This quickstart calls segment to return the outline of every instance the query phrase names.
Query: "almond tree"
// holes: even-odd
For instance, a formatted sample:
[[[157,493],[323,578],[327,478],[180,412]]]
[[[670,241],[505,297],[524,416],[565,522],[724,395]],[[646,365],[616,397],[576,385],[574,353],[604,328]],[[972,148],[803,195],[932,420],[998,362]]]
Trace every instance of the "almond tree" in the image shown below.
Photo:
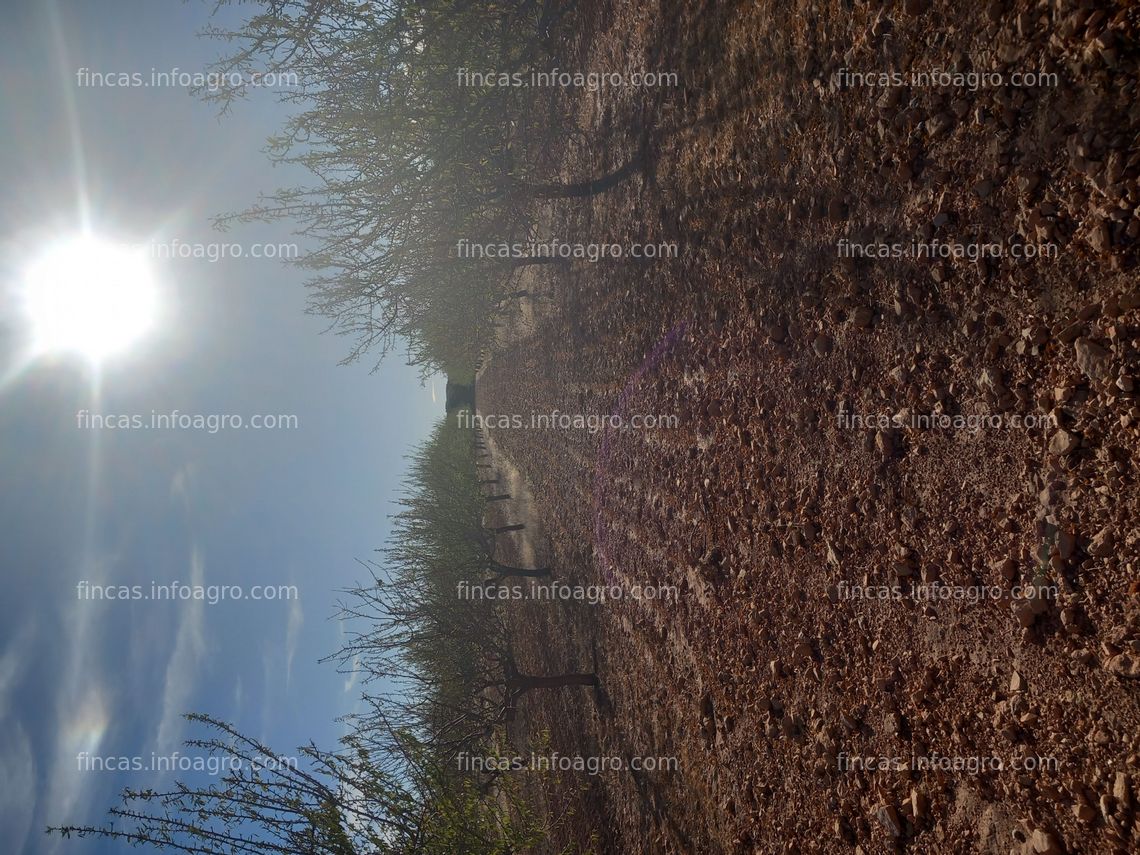
[[[488,595],[487,585],[497,585],[509,575],[524,578],[546,575],[548,570],[509,567],[492,559],[494,544],[483,525],[484,500],[474,462],[471,431],[459,426],[459,419],[449,418],[440,423],[427,442],[413,454],[400,512],[395,516],[391,540],[384,552],[387,567],[368,561],[369,579],[352,589],[341,606],[341,617],[352,627],[346,644],[334,657],[343,667],[360,672],[367,687],[380,689],[366,694],[369,710],[357,723],[360,732],[386,741],[393,733],[412,732],[441,757],[455,757],[462,751],[477,751],[501,726],[513,718],[519,700],[530,691],[599,685],[595,674],[586,671],[536,676],[518,667],[511,631],[510,601]]]
[[[507,781],[499,782],[494,801],[468,775],[437,762],[423,747],[408,738],[391,741],[386,762],[377,762],[360,739],[347,736],[338,752],[325,752],[312,745],[298,750],[302,765],[280,757],[276,763],[265,762],[275,756],[268,747],[225,723],[197,713],[187,718],[205,727],[209,735],[186,744],[221,760],[220,767],[230,770],[216,783],[193,785],[178,782],[167,790],[125,790],[120,805],[111,809],[107,826],[50,826],[46,832],[65,838],[95,838],[195,855],[237,855],[243,853],[290,855],[449,855],[453,853],[504,855],[538,843],[542,833]]]
[[[488,0],[263,0],[237,29],[209,28],[207,34],[225,42],[231,53],[211,69],[220,85],[202,88],[201,96],[226,110],[247,93],[257,75],[288,75],[278,95],[299,110],[269,143],[273,162],[303,166],[317,179],[314,187],[278,190],[246,210],[218,217],[218,228],[255,220],[292,219],[314,247],[298,263],[312,272],[310,310],[330,318],[331,328],[354,340],[346,362],[372,351],[380,359],[398,343],[406,342],[408,360],[426,371],[469,369],[492,336],[494,319],[522,293],[517,280],[523,265],[566,262],[541,256],[462,257],[459,244],[515,244],[536,240],[533,210],[536,201],[581,198],[608,190],[637,172],[642,158],[608,169],[602,177],[564,183],[538,174],[537,163],[561,136],[539,90],[520,86],[468,85],[466,72],[513,74],[558,64],[553,33],[566,4]]]

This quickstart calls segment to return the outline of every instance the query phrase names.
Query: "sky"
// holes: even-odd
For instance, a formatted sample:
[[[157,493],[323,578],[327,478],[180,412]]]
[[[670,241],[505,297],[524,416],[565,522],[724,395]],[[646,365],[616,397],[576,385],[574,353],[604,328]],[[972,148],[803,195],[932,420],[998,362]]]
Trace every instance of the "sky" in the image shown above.
[[[211,5],[193,0],[5,0],[0,17],[0,417],[0,838],[11,853],[122,851],[105,843],[47,838],[45,825],[99,823],[123,786],[148,787],[176,777],[144,766],[169,755],[194,731],[180,716],[189,710],[215,715],[288,755],[311,740],[331,748],[342,729],[335,719],[354,710],[360,686],[319,659],[338,650],[344,629],[334,617],[338,592],[364,577],[359,563],[384,543],[409,451],[443,414],[443,380],[423,382],[396,352],[373,374],[371,362],[341,366],[349,341],[324,332],[324,320],[305,314],[304,273],[270,258],[164,258],[151,262],[159,292],[158,319],[145,339],[96,369],[71,355],[29,356],[29,331],[16,294],[31,259],[84,226],[121,244],[239,244],[248,257],[252,245],[301,243],[284,223],[213,232],[210,217],[255,203],[259,193],[307,183],[306,175],[269,165],[264,141],[283,124],[286,108],[263,90],[223,117],[179,86],[83,86],[81,69],[103,73],[204,70],[224,46],[195,34],[208,22]],[[101,430],[93,416],[136,416],[144,422],[176,410],[184,416],[283,416],[277,429],[169,427]],[[242,586],[242,601],[145,599],[152,586],[170,584]],[[113,601],[82,598],[83,586],[139,586],[145,598]],[[250,600],[255,585],[296,586],[278,599]],[[112,766],[129,757],[142,771],[99,771],[81,752]]]

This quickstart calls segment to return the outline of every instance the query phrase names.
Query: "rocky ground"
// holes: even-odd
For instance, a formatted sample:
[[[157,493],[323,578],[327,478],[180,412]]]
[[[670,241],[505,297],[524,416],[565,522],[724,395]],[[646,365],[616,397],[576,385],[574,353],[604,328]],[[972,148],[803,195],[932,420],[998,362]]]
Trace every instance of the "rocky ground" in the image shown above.
[[[603,685],[526,698],[514,738],[574,755],[676,756],[677,770],[552,776],[534,784],[536,803],[559,823],[547,849],[610,852],[1125,852],[1140,849],[1140,494],[1136,491],[1140,427],[1140,285],[1135,267],[1140,226],[1140,122],[1136,38],[1140,8],[1126,3],[793,3],[699,4],[619,0],[578,9],[577,69],[678,71],[680,85],[649,90],[567,91],[554,101],[558,115],[585,131],[557,151],[563,179],[598,174],[645,150],[645,169],[612,192],[544,210],[544,225],[563,240],[678,243],[677,259],[546,266],[532,276],[531,324],[504,339],[477,381],[481,412],[676,416],[676,426],[649,430],[491,429],[496,446],[529,480],[556,577],[571,584],[673,586],[673,599],[523,605],[517,612],[524,663],[536,672],[596,667]],[[854,74],[943,70],[1055,73],[1049,86],[862,85]],[[842,258],[839,243],[1001,243],[1004,258]],[[1012,248],[1050,246],[1054,254],[1012,258]]]

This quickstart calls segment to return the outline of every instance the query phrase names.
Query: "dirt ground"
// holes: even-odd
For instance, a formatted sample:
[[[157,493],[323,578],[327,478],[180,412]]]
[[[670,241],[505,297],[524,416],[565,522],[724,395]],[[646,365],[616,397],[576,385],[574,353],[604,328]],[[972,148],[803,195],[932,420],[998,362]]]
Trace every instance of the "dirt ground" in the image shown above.
[[[1140,520],[1136,487],[1140,429],[1140,285],[1136,267],[1140,220],[1140,100],[1137,96],[1139,6],[1126,3],[695,3],[614,1],[578,9],[574,69],[677,71],[678,87],[563,91],[551,100],[558,119],[582,129],[555,152],[563,180],[600,174],[645,151],[643,170],[610,192],[540,211],[549,232],[568,242],[677,242],[677,258],[546,265],[528,274],[534,298],[491,356],[476,384],[480,413],[675,417],[675,425],[640,429],[490,428],[495,450],[526,477],[554,576],[569,585],[663,586],[672,597],[522,604],[516,612],[523,664],[536,673],[596,668],[602,688],[533,693],[523,703],[514,737],[522,746],[546,741],[563,755],[676,758],[676,769],[535,777],[533,799],[555,828],[545,850],[630,853],[927,852],[1124,852],[1140,850]],[[1002,244],[1004,257],[843,257],[840,244]],[[910,73],[944,70],[1055,75],[1046,86],[927,84]],[[898,71],[909,85],[869,85],[857,75]]]

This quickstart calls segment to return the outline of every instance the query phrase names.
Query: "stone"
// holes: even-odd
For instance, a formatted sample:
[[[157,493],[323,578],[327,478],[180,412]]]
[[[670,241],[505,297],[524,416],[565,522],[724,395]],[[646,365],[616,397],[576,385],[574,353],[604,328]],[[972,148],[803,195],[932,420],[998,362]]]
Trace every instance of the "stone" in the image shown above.
[[[1012,558],[1008,557],[1003,560],[996,563],[995,567],[998,571],[1003,579],[1008,582],[1012,581],[1016,578],[1017,572],[1017,562]]]
[[[1111,234],[1107,223],[1102,222],[1092,228],[1089,240],[1090,244],[1094,250],[1100,253],[1106,253],[1111,250],[1112,245]]]
[[[1080,322],[1075,322],[1060,330],[1057,334],[1057,339],[1065,344],[1071,344],[1085,332],[1085,328]]]
[[[929,805],[929,801],[925,794],[916,788],[912,788],[910,795],[911,811],[915,819],[920,819],[928,813]]]
[[[891,432],[880,430],[875,434],[875,446],[884,458],[888,458],[892,456],[895,450],[895,443]]]
[[[1074,344],[1077,365],[1086,376],[1093,380],[1101,380],[1108,376],[1111,353],[1100,345],[1086,338],[1077,338]]]
[[[933,138],[940,137],[949,132],[954,124],[954,118],[949,112],[942,112],[932,117],[925,122],[926,133]]]
[[[1061,530],[1058,535],[1058,552],[1062,560],[1067,561],[1071,559],[1075,552],[1076,544],[1076,537],[1071,531],[1065,530]]]
[[[1092,806],[1085,803],[1079,803],[1074,805],[1072,811],[1075,818],[1082,823],[1089,823],[1096,817],[1096,811]]]
[[[1140,657],[1130,653],[1120,653],[1108,658],[1104,664],[1105,669],[1116,676],[1125,679],[1135,679],[1140,678]]]
[[[1074,451],[1079,446],[1079,439],[1071,433],[1063,429],[1059,429],[1050,439],[1048,448],[1050,453],[1056,456],[1066,456]]]
[[[902,824],[897,809],[892,805],[888,803],[883,803],[876,810],[876,817],[892,837],[900,837],[902,833]]]
[[[1032,605],[1028,602],[1017,603],[1014,609],[1014,614],[1020,628],[1025,629],[1029,629],[1035,622],[1038,615]]]
[[[1115,775],[1113,789],[1113,796],[1117,803],[1127,810],[1131,805],[1131,794],[1127,774],[1122,771],[1118,771]]]
[[[1107,558],[1113,554],[1115,547],[1115,537],[1113,528],[1109,525],[1104,527],[1095,535],[1090,543],[1088,551],[1093,556],[1099,558]]]
[[[1038,855],[1062,855],[1062,850],[1054,835],[1042,829],[1039,828],[1034,830],[1030,841],[1032,846],[1032,851]]]

